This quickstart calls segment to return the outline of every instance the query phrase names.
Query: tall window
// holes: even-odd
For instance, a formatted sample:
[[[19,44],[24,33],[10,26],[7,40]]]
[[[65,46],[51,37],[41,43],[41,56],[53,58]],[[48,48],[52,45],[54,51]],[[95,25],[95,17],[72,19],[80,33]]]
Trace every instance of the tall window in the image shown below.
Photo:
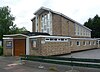
[[[83,43],[84,47],[86,44],[86,42],[84,40]]]
[[[96,43],[97,42],[93,41],[93,45],[96,45]]]
[[[51,17],[49,12],[48,14],[42,15],[41,19],[42,17],[41,22],[42,26],[41,27],[41,31],[44,32],[51,34],[52,27],[51,24]]]
[[[80,42],[78,40],[77,42],[77,46],[80,46]]]
[[[91,42],[89,40],[89,45],[91,45]]]

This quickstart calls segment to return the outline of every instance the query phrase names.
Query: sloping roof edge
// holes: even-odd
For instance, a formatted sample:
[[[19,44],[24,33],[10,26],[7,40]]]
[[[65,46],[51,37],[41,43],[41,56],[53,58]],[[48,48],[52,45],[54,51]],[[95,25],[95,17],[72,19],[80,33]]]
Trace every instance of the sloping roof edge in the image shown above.
[[[6,37],[9,36],[11,37],[21,35],[19,36],[29,37],[29,36],[22,34],[13,34],[9,35],[2,35]]]
[[[50,11],[51,12],[59,15],[66,18],[71,21],[87,29],[91,31],[92,31],[92,30],[85,26],[76,21],[65,15],[59,12],[57,12],[45,7],[43,7],[39,8],[35,13],[34,11],[34,15],[37,15],[35,14],[41,10],[42,10]],[[32,20],[32,19],[31,18],[31,20]]]

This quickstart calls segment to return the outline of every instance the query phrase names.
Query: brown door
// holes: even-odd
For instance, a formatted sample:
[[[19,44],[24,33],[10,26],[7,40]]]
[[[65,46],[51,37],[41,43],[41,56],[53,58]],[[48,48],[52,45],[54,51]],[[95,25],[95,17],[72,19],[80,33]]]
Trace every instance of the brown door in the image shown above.
[[[26,46],[26,39],[14,39],[14,56],[25,55],[26,49],[25,44]]]

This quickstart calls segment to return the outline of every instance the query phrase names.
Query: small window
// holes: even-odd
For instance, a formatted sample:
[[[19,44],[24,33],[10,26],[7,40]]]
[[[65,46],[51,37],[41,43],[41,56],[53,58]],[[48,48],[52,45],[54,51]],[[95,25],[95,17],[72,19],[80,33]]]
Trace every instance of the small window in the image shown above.
[[[53,40],[57,41],[57,39],[55,39]]]
[[[66,42],[68,39],[65,39]]]
[[[86,42],[84,40],[83,43],[84,47],[86,44]]]
[[[93,41],[93,45],[96,45],[96,43],[97,42]]]
[[[51,39],[47,38],[44,40],[48,41]]]
[[[98,41],[96,41],[96,45],[98,45]]]
[[[63,37],[61,40],[62,41],[64,41]]]
[[[58,39],[58,41],[61,41],[61,39]]]
[[[80,46],[80,42],[78,40],[77,42],[77,46]]]
[[[50,41],[53,41],[55,39],[51,38],[50,37]]]
[[[91,42],[89,40],[89,45],[91,45]]]

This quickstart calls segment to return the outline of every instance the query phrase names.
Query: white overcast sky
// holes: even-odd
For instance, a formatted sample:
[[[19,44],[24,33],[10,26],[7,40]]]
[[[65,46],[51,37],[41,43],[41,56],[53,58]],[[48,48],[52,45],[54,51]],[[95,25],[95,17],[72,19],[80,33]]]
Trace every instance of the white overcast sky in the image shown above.
[[[31,20],[34,16],[34,14],[33,13],[41,7],[41,6],[52,9],[54,11],[56,11],[62,13],[78,22],[82,24],[88,20],[88,18],[93,18],[97,13],[100,17],[100,0],[0,0],[0,7],[5,6],[9,6],[11,9],[11,15],[12,13],[14,17],[15,16],[16,19],[15,19],[14,23],[17,24],[18,27],[24,27],[22,26],[26,27],[27,30],[31,31],[32,29],[32,25]]]

